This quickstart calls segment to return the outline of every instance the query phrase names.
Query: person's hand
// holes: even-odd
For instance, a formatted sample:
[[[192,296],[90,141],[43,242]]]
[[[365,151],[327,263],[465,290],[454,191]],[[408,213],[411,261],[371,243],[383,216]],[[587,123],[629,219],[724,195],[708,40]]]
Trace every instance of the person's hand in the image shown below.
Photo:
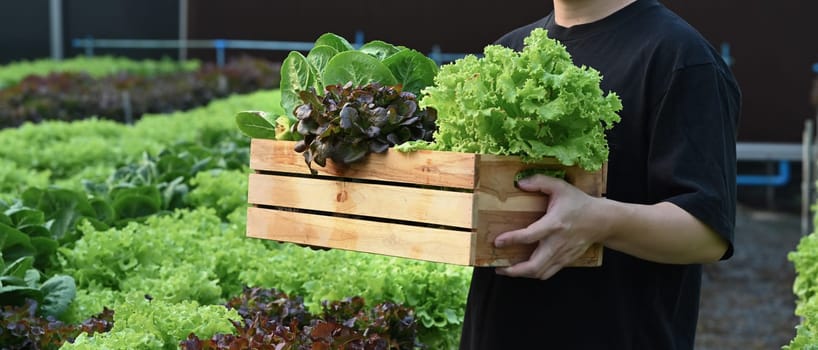
[[[496,247],[503,247],[516,244],[526,244],[537,243],[538,245],[528,260],[509,267],[497,268],[497,273],[505,276],[547,279],[578,258],[595,242],[600,240],[605,225],[592,219],[598,207],[597,203],[599,199],[590,196],[563,180],[543,175],[535,175],[518,181],[519,188],[529,192],[539,191],[549,196],[546,214],[538,220],[525,228],[500,234],[494,241]]]

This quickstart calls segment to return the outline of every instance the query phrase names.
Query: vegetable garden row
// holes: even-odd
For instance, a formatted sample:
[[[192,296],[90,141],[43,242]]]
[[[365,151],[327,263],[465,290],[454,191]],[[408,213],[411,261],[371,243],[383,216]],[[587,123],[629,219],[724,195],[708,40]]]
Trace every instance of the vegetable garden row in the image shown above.
[[[26,122],[39,122],[45,120],[57,120],[72,121],[97,116],[101,118],[131,123],[147,113],[167,113],[180,110],[187,110],[234,93],[244,93],[277,87],[279,82],[279,65],[265,60],[244,57],[233,61],[223,67],[191,61],[179,64],[166,61],[132,62],[111,58],[69,60],[65,64],[50,66],[46,63],[17,64],[0,72],[0,128],[18,126]],[[43,75],[26,74],[36,68],[50,73]],[[89,66],[90,73],[78,69],[83,66]]]
[[[114,311],[112,331],[81,338],[66,348],[176,348],[192,331],[199,339],[208,339],[216,333],[230,333],[239,317],[221,304],[241,296],[245,287],[275,288],[294,299],[303,298],[303,308],[318,318],[322,313],[322,301],[338,301],[355,296],[363,297],[367,310],[385,302],[396,302],[412,309],[409,325],[417,325],[418,339],[436,349],[456,345],[470,275],[468,268],[341,251],[322,251],[244,238],[248,140],[239,134],[232,117],[235,111],[261,106],[277,106],[278,91],[267,91],[221,100],[199,109],[167,115],[150,115],[131,126],[93,119],[71,123],[51,122],[0,131],[0,142],[7,146],[0,150],[3,205],[0,225],[3,229],[3,283],[0,294],[4,303],[15,304],[29,296],[38,301],[35,315],[56,317],[69,325],[77,325],[109,308]],[[26,348],[29,341],[43,342],[39,348],[56,348],[61,340],[74,336],[58,329],[34,327],[28,306],[14,310],[7,307],[0,342]],[[360,326],[351,320],[360,307],[354,299],[340,317],[343,325]],[[280,298],[267,296],[250,304],[278,302]],[[282,322],[291,322],[291,311],[281,311]]]
[[[276,348],[268,344],[287,344],[288,348],[327,349],[354,343],[366,349],[456,349],[472,270],[466,267],[337,250],[320,250],[245,237],[250,138],[240,132],[234,117],[239,111],[265,109],[266,114],[246,115],[251,124],[266,130],[271,139],[284,133],[272,131],[277,123],[285,123],[312,143],[322,128],[361,129],[338,140],[361,137],[370,125],[360,125],[359,115],[381,113],[373,107],[357,106],[355,111],[333,110],[311,94],[295,95],[293,85],[332,86],[332,82],[318,82],[311,64],[343,74],[378,75],[415,87],[437,74],[436,68],[411,70],[430,73],[422,76],[387,74],[390,70],[366,68],[376,64],[410,66],[416,58],[386,43],[374,42],[362,51],[378,60],[364,63],[356,53],[341,54],[344,67],[359,67],[358,72],[343,72],[330,63],[340,52],[331,41],[314,56],[298,61],[302,76],[286,61],[281,70],[297,72],[282,81],[284,90],[269,89],[278,84],[278,67],[248,60],[222,72],[191,62],[181,66],[170,62],[137,62],[106,57],[99,61],[83,59],[57,64],[44,61],[0,68],[0,128],[0,184],[0,342],[4,349],[176,349]],[[818,234],[806,236],[791,257],[799,276],[793,289],[800,300],[796,313],[804,319],[788,349],[815,349],[818,342]],[[449,79],[431,91],[441,110],[465,108],[478,115],[491,115],[492,108],[472,109],[488,99],[488,92],[475,88],[456,104],[446,100],[467,80],[485,71],[499,72],[516,59],[504,50],[486,54],[495,61],[464,60],[463,66],[446,68]],[[75,96],[121,96],[120,91],[143,97],[141,106],[158,105],[177,112],[161,113],[145,107],[126,121],[122,107],[99,109],[99,99]],[[490,142],[492,129],[515,135],[527,133],[526,123],[476,126],[480,141],[461,151],[491,152],[504,147]],[[354,158],[383,147],[376,143],[352,154],[335,154],[323,146],[306,149],[307,159],[320,165],[328,158]],[[337,97],[386,94],[389,106],[400,94],[375,86],[343,93],[339,84]],[[414,148],[453,146],[429,143],[429,121],[419,117]],[[270,120],[267,116],[283,116],[300,105],[339,114],[331,118],[301,109],[299,119]],[[379,142],[390,146],[403,143],[410,137],[386,128]],[[514,145],[536,152],[551,152],[537,144],[518,142]],[[466,128],[449,123],[447,141]],[[532,113],[537,113],[535,99],[520,95]],[[579,162],[602,157],[601,150],[593,150]],[[512,83],[495,103],[502,103],[514,91]],[[614,110],[616,104],[611,97],[599,102]],[[523,91],[537,96],[543,92],[527,86]],[[27,76],[31,72],[55,72],[49,76]],[[191,102],[195,91],[206,98]],[[397,126],[407,126],[405,118],[393,123]],[[604,117],[615,119],[608,108]],[[413,100],[400,95],[400,103]],[[591,85],[577,85],[578,92]],[[250,94],[226,96],[261,89]],[[562,157],[577,157],[564,151]],[[532,66],[521,60],[519,67]]]

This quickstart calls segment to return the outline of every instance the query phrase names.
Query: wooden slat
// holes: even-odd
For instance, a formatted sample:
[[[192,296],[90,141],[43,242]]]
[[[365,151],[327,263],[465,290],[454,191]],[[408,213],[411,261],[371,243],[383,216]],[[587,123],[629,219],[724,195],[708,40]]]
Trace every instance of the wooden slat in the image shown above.
[[[247,236],[257,238],[357,251],[423,260],[464,265],[469,265],[472,259],[471,248],[474,236],[468,232],[444,230],[335,217],[250,207],[247,213]]]
[[[566,180],[587,193],[594,196],[599,196],[605,192],[605,180],[604,176],[606,168],[601,171],[590,173],[578,167],[564,167],[552,159],[530,164],[521,163],[516,157],[505,157],[481,155],[479,159],[478,174],[479,178],[476,191],[478,210],[524,212],[535,212],[544,213],[547,207],[547,196],[540,193],[525,192],[514,186],[515,175],[521,170],[540,167],[566,170]]]
[[[511,246],[503,248],[496,248],[493,243],[495,238],[500,234],[509,231],[526,227],[541,217],[543,213],[527,212],[485,211],[479,211],[478,228],[475,239],[475,254],[473,266],[509,266],[527,260],[536,247],[536,244]],[[602,250],[600,244],[593,244],[579,259],[568,265],[572,267],[591,267],[600,266],[602,262]]]
[[[607,163],[601,170],[594,172],[589,172],[577,166],[566,167],[562,165],[555,159],[545,159],[541,161],[530,163],[524,163],[517,157],[489,155],[479,155],[478,162],[478,180],[477,191],[492,194],[502,201],[506,198],[520,193],[521,191],[514,187],[514,179],[516,174],[522,170],[532,168],[563,169],[567,172],[565,180],[581,190],[593,196],[601,196],[605,194],[606,184]]]
[[[475,192],[476,200],[476,210],[499,211],[530,212],[535,212],[541,215],[546,211],[548,203],[548,197],[541,193],[524,192],[515,188],[513,191],[497,192],[482,187]]]
[[[328,159],[326,167],[312,166],[321,175],[330,175],[343,177],[436,186],[471,189],[475,186],[476,154],[454,152],[420,151],[404,153],[391,149],[382,154],[369,154],[361,161],[346,166],[338,165]],[[294,151],[295,142],[257,139],[251,141],[251,152],[250,167],[255,170],[309,174],[303,155]]]
[[[252,204],[266,205],[359,215],[465,228],[471,228],[475,226],[473,215],[474,194],[469,193],[341,181],[322,179],[260,174],[250,174],[248,202]]]

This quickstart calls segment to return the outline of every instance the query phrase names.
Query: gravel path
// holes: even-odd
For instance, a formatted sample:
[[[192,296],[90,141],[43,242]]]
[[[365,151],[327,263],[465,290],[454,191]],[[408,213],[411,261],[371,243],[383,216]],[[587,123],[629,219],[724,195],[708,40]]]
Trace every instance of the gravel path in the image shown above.
[[[794,337],[798,318],[794,316],[795,298],[791,290],[795,275],[793,266],[787,259],[787,253],[794,250],[801,236],[800,215],[778,213],[755,210],[739,206],[737,216],[736,239],[736,254],[728,261],[705,266],[703,279],[702,298],[696,343],[696,350],[731,350],[779,349]]]

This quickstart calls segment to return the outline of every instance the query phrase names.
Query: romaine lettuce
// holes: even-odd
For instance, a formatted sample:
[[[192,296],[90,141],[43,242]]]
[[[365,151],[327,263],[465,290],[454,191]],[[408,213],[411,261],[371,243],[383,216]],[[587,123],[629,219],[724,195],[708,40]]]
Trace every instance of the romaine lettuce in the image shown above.
[[[300,52],[291,52],[281,65],[281,87],[282,93],[281,106],[288,116],[293,115],[295,109],[299,104],[298,97],[300,92],[314,89],[316,94],[323,94],[325,87],[333,85],[344,85],[352,81],[354,88],[375,82],[383,86],[402,85],[401,90],[419,95],[421,89],[432,84],[437,68],[435,62],[418,51],[377,40],[370,41],[357,50],[344,38],[331,33],[325,33],[315,41],[315,45],[305,58]]]

